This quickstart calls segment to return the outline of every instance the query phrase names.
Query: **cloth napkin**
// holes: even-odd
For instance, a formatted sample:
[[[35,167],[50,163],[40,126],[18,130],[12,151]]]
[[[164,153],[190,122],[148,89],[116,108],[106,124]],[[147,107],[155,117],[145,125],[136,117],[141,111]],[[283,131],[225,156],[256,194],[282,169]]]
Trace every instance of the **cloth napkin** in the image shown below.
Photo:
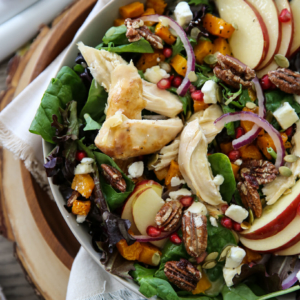
[[[25,165],[37,180],[44,188],[48,187],[48,183],[43,166],[42,138],[39,136],[29,133],[28,129],[39,105],[43,94],[49,83],[51,78],[55,76],[58,70],[59,63],[63,58],[67,49],[57,57],[55,61],[13,100],[0,114],[0,141],[2,145],[14,153],[19,158],[24,160]],[[69,300],[98,300],[119,299],[144,300],[141,297],[126,288],[118,281],[111,276],[101,268],[97,264],[88,254],[83,248],[81,248],[73,264],[70,277],[66,299]],[[99,0],[85,22],[79,30],[77,34],[88,25],[93,16],[99,12],[110,0]]]

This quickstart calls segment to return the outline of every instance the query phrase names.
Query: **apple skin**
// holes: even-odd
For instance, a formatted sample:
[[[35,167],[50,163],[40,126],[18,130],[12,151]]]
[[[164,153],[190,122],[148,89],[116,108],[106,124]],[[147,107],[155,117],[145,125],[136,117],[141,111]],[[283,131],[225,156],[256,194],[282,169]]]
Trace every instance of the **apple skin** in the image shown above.
[[[280,251],[275,252],[274,254],[280,256],[286,256],[299,255],[300,253],[300,241],[290,247]]]
[[[293,35],[292,44],[289,52],[288,57],[290,60],[299,50],[300,52],[300,8],[299,10],[300,4],[300,0],[292,0],[290,3],[291,10],[293,15],[294,27],[294,31]]]

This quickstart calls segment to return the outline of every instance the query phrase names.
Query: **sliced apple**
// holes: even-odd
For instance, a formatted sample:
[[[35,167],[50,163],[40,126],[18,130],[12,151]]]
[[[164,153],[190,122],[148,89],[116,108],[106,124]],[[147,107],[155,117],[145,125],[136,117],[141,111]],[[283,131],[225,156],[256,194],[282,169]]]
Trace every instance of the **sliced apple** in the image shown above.
[[[284,56],[288,57],[292,43],[293,39],[294,27],[293,14],[292,17],[291,21],[287,22],[280,22],[281,29],[282,35],[281,41],[279,49],[276,54],[281,54]],[[277,70],[278,66],[274,60],[274,58],[269,65],[264,67],[264,68],[257,72],[257,77],[261,78],[270,71]],[[291,8],[288,0],[275,0],[275,3],[277,7],[279,13],[284,9],[286,9],[292,14]]]
[[[300,241],[298,242],[292,246],[284,250],[276,252],[275,255],[281,256],[285,256],[298,255],[300,254]]]
[[[265,58],[269,48],[269,35],[265,24],[262,18],[256,9],[249,3],[243,0],[215,0],[221,18],[227,22],[236,26],[237,28],[232,35],[229,41],[233,56],[251,68],[256,68]]]
[[[263,253],[273,253],[281,251],[287,249],[295,244],[300,241],[300,230],[299,232],[300,224],[300,217],[297,213],[295,217],[283,230],[282,230],[275,235],[264,239],[258,240],[252,240],[241,237],[240,240],[243,245],[249,249]]]
[[[121,216],[122,219],[127,219],[131,222],[131,226],[130,228],[133,232],[134,234],[139,235],[140,233],[137,228],[134,222],[134,220],[132,214],[132,204],[139,192],[145,189],[150,187],[156,192],[159,197],[161,197],[163,188],[160,184],[154,181],[150,180],[144,180],[135,186],[135,188],[128,198],[123,207],[122,213]]]
[[[139,192],[132,204],[132,215],[136,226],[139,232],[143,235],[147,235],[147,228],[150,226],[156,226],[155,221],[155,217],[157,213],[160,209],[165,203],[163,199],[159,196],[157,194],[152,188],[147,188]],[[154,245],[161,248],[163,247],[167,240],[168,239],[163,240],[154,242],[151,243]]]
[[[253,224],[249,230],[246,230],[241,233],[245,238],[254,240],[258,240],[267,238],[272,236],[276,234],[285,228],[294,218],[296,214],[298,205],[300,204],[300,181],[298,181],[293,188],[291,193],[283,196],[273,205],[265,207],[262,214],[262,217],[255,220]]]
[[[292,44],[289,55],[289,57],[293,56],[296,52],[300,50],[300,0],[293,0],[290,2],[290,6],[292,11],[294,23],[294,32]]]

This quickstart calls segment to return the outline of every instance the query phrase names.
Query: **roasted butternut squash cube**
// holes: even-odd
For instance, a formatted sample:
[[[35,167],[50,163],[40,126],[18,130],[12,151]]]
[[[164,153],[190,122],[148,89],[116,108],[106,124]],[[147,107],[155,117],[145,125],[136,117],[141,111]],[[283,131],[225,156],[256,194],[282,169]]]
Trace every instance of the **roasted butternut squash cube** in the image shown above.
[[[234,150],[232,144],[232,142],[227,142],[229,143],[221,143],[220,146],[222,153],[227,155],[230,151]]]
[[[232,168],[234,175],[235,179],[237,179],[238,173],[240,168],[241,167],[235,164],[231,163]]]
[[[136,242],[129,246],[124,238],[116,244],[116,246],[120,254],[126,259],[131,261],[138,260],[142,251],[142,248],[141,243],[136,241]]]
[[[163,15],[165,9],[167,5],[167,3],[163,0],[147,0],[146,5],[147,8],[153,8],[157,14],[162,15]]]
[[[254,125],[254,123],[249,121],[242,121],[244,120],[240,121],[240,125],[245,131],[245,133],[251,130]],[[257,105],[254,109],[250,109],[246,107],[243,108],[243,111],[251,112],[257,114],[258,114],[259,110],[259,108]],[[263,129],[260,133],[261,136],[264,132],[264,131]]]
[[[133,2],[133,3],[120,7],[119,10],[120,14],[124,19],[129,18],[135,18],[141,16],[144,12],[144,4],[140,2]]]
[[[220,37],[216,39],[213,44],[214,46],[214,53],[218,52],[224,55],[232,55],[231,49],[229,44],[225,38],[222,38]]]
[[[83,197],[88,198],[90,197],[95,186],[93,178],[88,174],[77,174],[79,175],[75,175],[71,186],[72,189],[78,191]]]
[[[244,258],[242,262],[242,264],[248,264],[252,262],[260,260],[263,257],[257,252],[252,250],[245,247],[244,246],[245,253],[246,251],[246,256]]]
[[[206,30],[210,33],[217,36],[225,38],[230,38],[233,33],[235,29],[232,25],[226,22],[222,19],[214,16],[213,15],[208,13],[209,14],[206,14],[203,20],[203,25]]]
[[[206,56],[210,54],[213,54],[214,50],[214,45],[209,41],[203,40],[205,41],[200,40],[196,46],[194,47],[194,51],[197,63],[201,64]]]
[[[155,10],[152,8],[147,8],[143,14],[142,16],[153,15],[155,14]],[[147,26],[152,26],[157,22],[146,21],[143,23]]]
[[[160,37],[163,41],[170,45],[174,44],[176,40],[176,37],[170,33],[169,27],[163,26],[162,23],[158,23],[156,26],[155,30],[155,34]]]
[[[246,145],[242,147],[239,149],[241,156],[242,159],[256,159],[258,160],[263,158],[263,157],[257,146],[253,145],[255,144],[249,144],[251,145]]]
[[[119,19],[115,19],[114,22],[114,26],[117,27],[123,25],[124,25],[125,19],[117,18]]]
[[[209,107],[209,104],[205,103],[202,101],[194,101],[193,108],[194,106],[194,112],[198,112],[199,111],[204,110]]]
[[[167,167],[166,167],[162,169],[157,171],[154,171],[155,174],[158,179],[158,180],[162,180],[165,179],[168,173],[169,168]]]
[[[163,61],[165,60],[165,56],[161,53],[158,51],[157,51],[153,53],[146,53],[142,54],[136,65],[136,66],[138,70],[142,70],[144,72],[149,68],[151,68],[159,64],[159,62]]]
[[[165,184],[170,186],[171,180],[173,177],[177,177],[182,178],[181,172],[180,172],[178,163],[176,161],[172,160],[169,168],[168,173],[165,179]]]
[[[170,63],[171,65],[178,74],[184,77],[185,77],[187,68],[187,60],[183,57],[181,55],[177,54],[174,58],[173,57]]]
[[[89,213],[91,206],[91,201],[82,201],[76,200],[73,202],[72,209],[72,213],[76,215],[87,215]]]
[[[162,254],[160,250],[156,247],[148,243],[141,243],[142,248],[142,252],[140,254],[138,261],[152,266],[156,266],[160,263],[160,259]]]
[[[204,272],[202,272],[202,276],[200,280],[197,284],[197,285],[196,289],[191,292],[195,295],[198,294],[203,293],[207,290],[212,286],[211,283]]]

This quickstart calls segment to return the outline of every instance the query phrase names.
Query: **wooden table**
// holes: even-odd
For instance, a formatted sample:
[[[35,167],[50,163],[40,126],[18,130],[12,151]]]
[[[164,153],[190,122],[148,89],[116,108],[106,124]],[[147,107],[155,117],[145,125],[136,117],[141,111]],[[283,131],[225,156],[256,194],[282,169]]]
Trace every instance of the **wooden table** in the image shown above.
[[[22,161],[15,159],[14,155],[6,149],[0,148],[0,231],[3,236],[14,243],[14,253],[22,268],[28,281],[32,286],[38,298],[43,299],[64,300],[71,266],[80,246],[62,217],[56,205],[40,187],[25,167]],[[1,110],[52,62],[55,58],[71,41],[76,32],[95,4],[97,0],[78,0],[53,21],[51,26],[43,26],[38,36],[29,47],[18,52],[10,61],[8,66],[7,89],[0,94],[0,104]],[[15,263],[7,253],[10,246],[1,238],[0,243],[0,269],[2,262],[2,256],[4,262]],[[25,287],[18,295],[9,295],[10,299],[36,299],[24,284],[21,277],[20,286]],[[0,69],[0,85],[4,80],[5,61]],[[20,269],[17,269],[15,278],[20,277]],[[2,279],[0,271],[0,285]]]

